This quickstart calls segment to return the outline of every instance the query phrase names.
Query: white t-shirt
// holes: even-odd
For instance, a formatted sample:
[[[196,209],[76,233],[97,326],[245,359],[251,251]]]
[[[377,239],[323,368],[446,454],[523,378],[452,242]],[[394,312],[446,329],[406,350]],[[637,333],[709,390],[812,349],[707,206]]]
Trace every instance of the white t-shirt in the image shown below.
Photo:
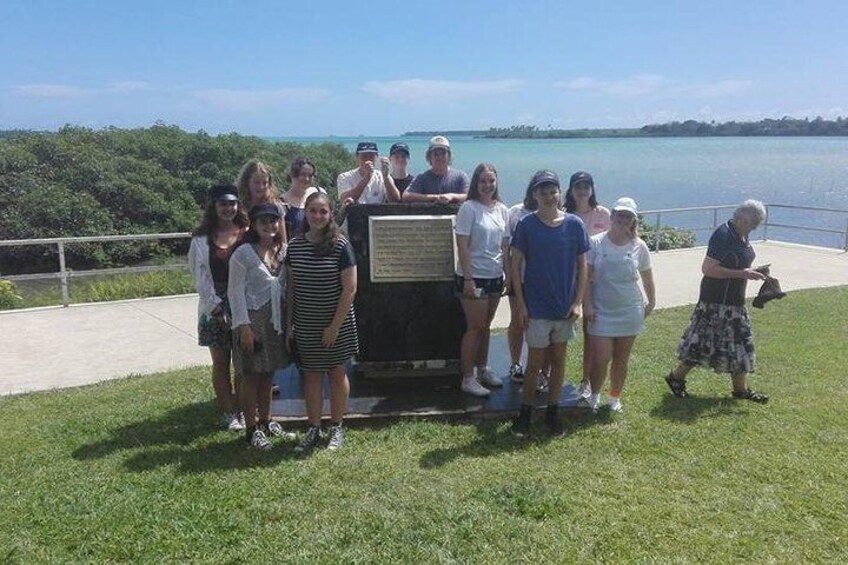
[[[468,236],[468,246],[472,272],[470,277],[491,279],[503,276],[503,254],[502,245],[510,238],[508,230],[509,220],[509,212],[505,205],[496,201],[493,206],[489,207],[476,200],[467,200],[460,207],[456,217],[456,234],[462,236]],[[457,262],[456,271],[457,275],[464,276],[461,264]]]
[[[644,329],[644,298],[639,284],[640,272],[651,269],[651,257],[647,246],[643,240],[636,238],[620,246],[613,243],[608,237],[608,231],[590,237],[591,247],[587,255],[589,263],[592,267],[591,298],[595,313],[595,321],[589,325],[589,335],[616,337],[638,335]]]
[[[387,197],[383,177],[380,171],[374,170],[370,182],[369,182],[356,202],[363,204],[383,203],[387,202]],[[359,184],[362,178],[358,168],[341,173],[337,178],[337,186],[339,197],[344,192],[352,189]]]

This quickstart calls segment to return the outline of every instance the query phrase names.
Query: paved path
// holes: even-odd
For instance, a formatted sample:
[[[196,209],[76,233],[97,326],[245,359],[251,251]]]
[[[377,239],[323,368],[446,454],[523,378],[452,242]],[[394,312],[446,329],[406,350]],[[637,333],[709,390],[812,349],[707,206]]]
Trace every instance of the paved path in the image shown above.
[[[3,370],[0,374],[0,395],[82,385],[133,374],[144,374],[210,362],[207,350],[196,345],[196,295],[182,296],[24,310],[0,312]],[[772,273],[780,279],[782,288],[787,291],[808,288],[848,285],[848,254],[835,250],[771,242],[754,244],[757,254],[757,264],[772,263]],[[695,303],[697,298],[704,247],[652,254],[659,308]],[[508,302],[503,300],[492,326],[503,328],[509,324]],[[755,296],[758,285],[750,284],[748,293]]]

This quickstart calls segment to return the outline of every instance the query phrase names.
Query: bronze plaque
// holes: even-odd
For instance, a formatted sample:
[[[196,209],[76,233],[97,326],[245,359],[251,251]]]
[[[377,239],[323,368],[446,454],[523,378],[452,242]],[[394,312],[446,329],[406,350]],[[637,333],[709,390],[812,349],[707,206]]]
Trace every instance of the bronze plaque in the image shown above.
[[[369,251],[371,282],[446,281],[454,279],[456,255],[454,232],[455,216],[397,215],[399,216],[369,216]]]

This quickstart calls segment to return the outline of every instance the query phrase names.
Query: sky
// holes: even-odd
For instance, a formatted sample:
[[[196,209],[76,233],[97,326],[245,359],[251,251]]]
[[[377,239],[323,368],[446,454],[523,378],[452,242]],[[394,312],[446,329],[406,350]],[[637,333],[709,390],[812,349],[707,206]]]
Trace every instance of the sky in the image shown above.
[[[516,125],[561,128],[633,127],[676,120],[727,121],[783,117],[848,117],[848,3],[844,0],[623,1],[443,0],[392,2],[174,0],[2,0],[0,8],[0,129],[56,129],[66,124],[90,127],[144,127],[160,122],[213,134],[232,132],[264,136],[395,135],[411,130],[483,129]]]

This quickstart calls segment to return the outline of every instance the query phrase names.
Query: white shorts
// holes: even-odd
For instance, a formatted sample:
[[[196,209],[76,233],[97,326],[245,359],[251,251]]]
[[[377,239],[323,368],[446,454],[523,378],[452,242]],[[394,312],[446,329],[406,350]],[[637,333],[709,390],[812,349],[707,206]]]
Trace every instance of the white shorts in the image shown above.
[[[573,318],[557,320],[537,319],[530,318],[525,337],[528,347],[540,349],[545,348],[554,343],[561,343],[569,341],[575,338],[575,323],[576,317]]]

